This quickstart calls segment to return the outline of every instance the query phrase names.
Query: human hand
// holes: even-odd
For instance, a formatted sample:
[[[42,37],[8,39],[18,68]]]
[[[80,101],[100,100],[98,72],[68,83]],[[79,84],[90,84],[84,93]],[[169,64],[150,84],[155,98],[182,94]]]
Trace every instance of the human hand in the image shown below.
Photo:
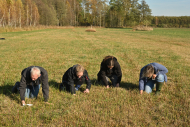
[[[85,93],[89,93],[89,89],[87,89],[83,92]]]
[[[21,102],[22,106],[26,105],[25,100],[22,100]]]
[[[140,94],[144,93],[143,92],[143,90],[140,90]]]
[[[152,80],[153,78],[155,81],[156,75],[157,74],[153,74],[152,76]]]
[[[109,88],[109,85],[107,85],[106,88]]]

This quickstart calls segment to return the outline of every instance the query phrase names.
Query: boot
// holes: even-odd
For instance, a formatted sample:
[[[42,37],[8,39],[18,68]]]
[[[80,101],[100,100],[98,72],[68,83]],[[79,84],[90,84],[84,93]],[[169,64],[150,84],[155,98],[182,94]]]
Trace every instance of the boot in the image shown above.
[[[16,82],[13,88],[12,89],[12,93],[17,93],[17,92],[19,89],[20,82]]]
[[[156,85],[156,95],[159,95],[162,87],[164,83],[165,82],[157,82]]]

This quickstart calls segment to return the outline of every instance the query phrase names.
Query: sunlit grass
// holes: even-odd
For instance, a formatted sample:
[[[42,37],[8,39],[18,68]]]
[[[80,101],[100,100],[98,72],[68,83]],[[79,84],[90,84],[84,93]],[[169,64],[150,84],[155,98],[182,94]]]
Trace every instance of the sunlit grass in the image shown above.
[[[190,102],[190,88],[189,83],[190,79],[189,75],[190,71],[190,29],[155,29],[151,32],[139,31],[132,32],[132,29],[103,29],[97,28],[95,33],[85,32],[85,28],[77,28],[73,29],[51,29],[20,32],[1,33],[0,36],[6,40],[0,40],[0,112],[1,126],[91,126],[189,126],[190,122],[189,118],[190,114],[189,108]],[[11,94],[10,91],[15,82],[20,80],[20,74],[23,69],[32,65],[36,65],[44,67],[49,72],[50,96],[49,102],[54,105],[46,105],[43,101],[41,89],[37,100],[27,99],[26,103],[31,103],[35,106],[29,107],[21,107],[19,94]],[[168,82],[163,88],[159,97],[155,97],[154,94],[147,94],[139,95],[138,86],[138,81],[140,69],[145,65],[152,62],[157,62],[164,65],[168,68]],[[93,83],[89,94],[83,94],[81,91],[77,92],[77,97],[65,92],[59,92],[57,86],[61,81],[62,76],[67,69],[77,63],[82,64],[86,68]],[[101,86],[96,83],[97,74],[99,70],[101,61],[107,55],[112,55],[116,57],[121,65],[123,76],[120,88],[113,88],[107,89]],[[85,89],[85,84],[81,89]]]

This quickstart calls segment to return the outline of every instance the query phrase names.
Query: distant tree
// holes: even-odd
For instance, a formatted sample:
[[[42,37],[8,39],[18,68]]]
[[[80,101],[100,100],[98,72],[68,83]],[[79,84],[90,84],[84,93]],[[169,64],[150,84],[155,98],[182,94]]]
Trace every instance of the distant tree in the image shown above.
[[[140,22],[143,23],[145,22],[143,21],[147,22],[151,20],[151,10],[148,5],[149,4],[146,4],[145,0],[142,0],[140,5],[139,6],[140,14],[141,14],[140,18]]]

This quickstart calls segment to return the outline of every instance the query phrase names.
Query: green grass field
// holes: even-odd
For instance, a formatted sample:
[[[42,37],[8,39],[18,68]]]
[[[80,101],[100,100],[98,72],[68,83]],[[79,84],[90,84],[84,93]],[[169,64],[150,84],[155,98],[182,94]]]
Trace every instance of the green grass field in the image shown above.
[[[95,32],[85,32],[85,28],[76,28],[72,29],[50,29],[31,31],[0,33],[0,38],[5,38],[5,40],[0,40],[0,126],[90,126],[94,126],[98,127],[103,126],[155,126],[189,126],[190,124],[190,59],[190,29],[161,29],[157,28],[150,32],[144,31],[138,31],[132,32],[132,29],[115,29],[97,28]],[[50,95],[49,101],[52,105],[48,105],[43,102],[42,90],[38,95],[38,99],[26,99],[26,103],[32,103],[33,107],[22,107],[20,103],[20,94],[11,94],[11,90],[16,81],[20,80],[22,69],[32,65],[41,66],[47,70],[49,75]],[[152,62],[156,62],[162,64],[168,68],[169,72],[167,73],[168,81],[164,86],[159,97],[154,96],[154,93],[150,94],[143,93],[143,95],[139,95],[138,82],[140,69],[145,65]],[[85,94],[79,91],[75,97],[69,93],[63,92],[60,93],[57,86],[61,82],[62,76],[67,69],[77,63],[83,65],[88,72],[93,84],[89,94]],[[112,88],[108,89],[95,83],[102,59],[107,55],[112,55],[116,57],[121,66],[123,75],[120,88]],[[81,89],[85,89],[86,85],[84,84]]]

